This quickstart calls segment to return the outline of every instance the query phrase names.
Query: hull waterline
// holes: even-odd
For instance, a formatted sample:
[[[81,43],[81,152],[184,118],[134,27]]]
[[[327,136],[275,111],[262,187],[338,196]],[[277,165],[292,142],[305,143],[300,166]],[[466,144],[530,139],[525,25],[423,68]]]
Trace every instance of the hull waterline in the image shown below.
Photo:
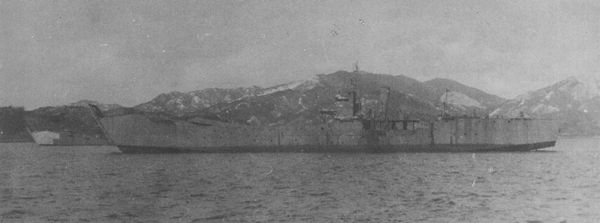
[[[536,143],[511,145],[472,145],[468,144],[428,145],[376,146],[342,146],[338,145],[322,146],[305,146],[301,145],[293,146],[246,146],[224,147],[170,147],[148,146],[116,145],[122,153],[221,153],[407,153],[430,152],[440,153],[457,152],[526,152],[555,146],[556,140]]]

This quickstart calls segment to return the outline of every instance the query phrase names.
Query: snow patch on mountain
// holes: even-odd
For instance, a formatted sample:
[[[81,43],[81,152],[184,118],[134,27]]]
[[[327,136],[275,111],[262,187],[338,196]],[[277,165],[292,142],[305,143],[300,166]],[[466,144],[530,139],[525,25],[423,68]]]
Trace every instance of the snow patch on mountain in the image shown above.
[[[545,101],[549,101],[554,94],[554,92],[552,91],[550,92],[549,92],[545,95],[544,99]]]
[[[231,96],[232,95],[228,94],[226,95],[225,96],[224,101],[228,103],[231,103],[229,102],[233,101]],[[244,95],[246,96],[242,96],[244,97],[248,97],[248,95]]]
[[[500,113],[501,109],[499,108],[497,108],[488,115],[490,116],[496,116],[500,115]]]
[[[556,112],[558,112],[561,110],[558,108],[550,105],[542,104],[541,103],[537,105],[531,110],[531,112],[536,113],[544,114],[548,114]]]
[[[465,108],[468,107],[474,107],[478,108],[485,109],[486,107],[476,100],[464,94],[459,92],[450,91],[443,94],[440,99],[442,101],[447,100],[446,102],[450,104]]]
[[[316,83],[311,80],[307,80],[309,81],[294,81],[284,84],[279,85],[269,88],[265,89],[262,93],[258,94],[258,96],[262,96],[279,92],[287,90],[293,90],[298,89],[305,90],[309,90],[315,87]]]
[[[193,97],[193,101],[196,105],[197,104],[201,101],[199,97],[195,95]]]

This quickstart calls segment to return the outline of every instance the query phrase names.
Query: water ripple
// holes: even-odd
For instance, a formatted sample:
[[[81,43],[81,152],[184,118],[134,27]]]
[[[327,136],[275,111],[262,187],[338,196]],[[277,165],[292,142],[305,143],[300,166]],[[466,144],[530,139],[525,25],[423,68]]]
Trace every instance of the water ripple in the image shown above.
[[[113,147],[79,150],[75,147],[35,147],[30,145],[0,144],[0,221],[5,222],[285,222],[595,222],[600,221],[600,197],[599,178],[598,139],[566,139],[560,141],[554,152],[531,153],[441,154],[432,153],[400,154],[306,154],[299,153],[266,154],[156,154],[134,155],[116,153]]]

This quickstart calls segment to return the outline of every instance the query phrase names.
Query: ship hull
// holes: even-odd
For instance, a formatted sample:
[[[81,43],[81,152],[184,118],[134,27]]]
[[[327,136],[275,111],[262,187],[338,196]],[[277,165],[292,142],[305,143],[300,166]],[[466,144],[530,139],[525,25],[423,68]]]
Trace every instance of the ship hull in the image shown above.
[[[506,151],[529,151],[555,146],[558,130],[553,122],[545,120],[517,119],[468,119],[440,120],[413,128],[398,128],[405,125],[386,125],[370,121],[359,120],[326,122],[321,124],[309,124],[301,123],[293,125],[271,126],[252,126],[218,122],[204,123],[162,118],[138,114],[102,118],[99,123],[102,125],[107,137],[124,153],[163,153],[186,152],[209,153],[256,152],[363,153],[420,152],[483,152]]]
[[[487,145],[475,144],[448,144],[426,145],[383,145],[379,146],[371,145],[357,145],[353,146],[349,145],[330,145],[326,146],[322,145],[313,146],[303,145],[271,146],[243,146],[221,147],[173,147],[149,146],[127,145],[116,145],[122,153],[217,153],[401,153],[434,152],[438,153],[451,152],[524,152],[546,148],[555,146],[556,141],[546,141],[542,142],[510,145],[505,144],[497,145],[491,144]]]

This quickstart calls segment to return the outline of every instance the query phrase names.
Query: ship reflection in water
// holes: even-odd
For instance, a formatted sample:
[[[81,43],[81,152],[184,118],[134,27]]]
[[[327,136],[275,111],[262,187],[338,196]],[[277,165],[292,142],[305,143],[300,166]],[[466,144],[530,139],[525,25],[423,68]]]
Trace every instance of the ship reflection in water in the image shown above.
[[[279,153],[156,154],[132,155],[119,153],[115,147],[50,147],[42,148],[32,144],[0,144],[0,219],[4,222],[284,222],[532,222],[596,222],[600,220],[600,186],[600,168],[589,168],[600,165],[599,139],[565,139],[545,152],[517,153],[412,153],[377,154]]]

